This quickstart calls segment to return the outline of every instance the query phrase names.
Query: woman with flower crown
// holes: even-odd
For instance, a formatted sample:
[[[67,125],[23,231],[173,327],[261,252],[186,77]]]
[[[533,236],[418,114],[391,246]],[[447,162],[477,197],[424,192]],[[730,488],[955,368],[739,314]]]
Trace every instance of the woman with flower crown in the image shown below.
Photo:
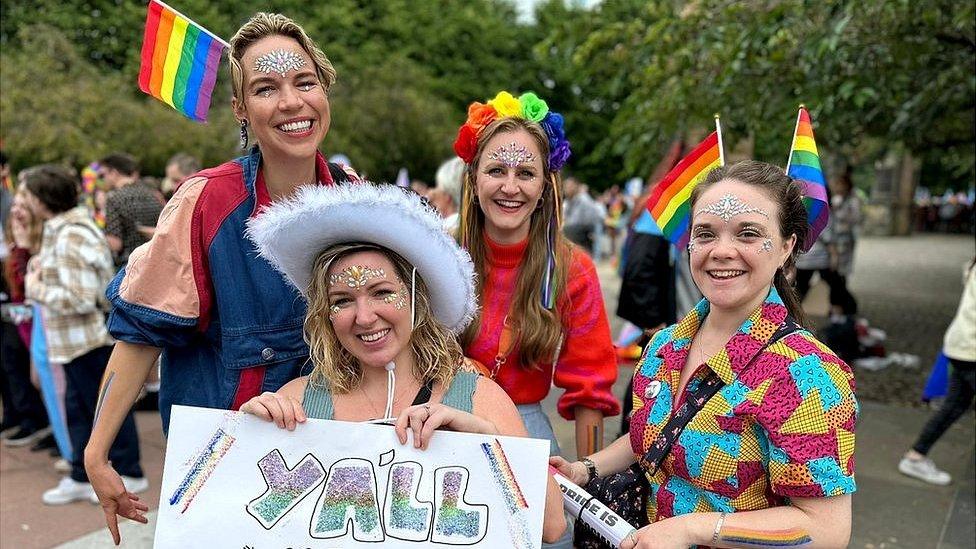
[[[462,335],[466,355],[483,365],[485,374],[497,382],[517,405],[531,437],[550,439],[552,454],[560,452],[549,421],[539,405],[554,384],[563,390],[556,409],[565,420],[575,420],[578,456],[588,455],[601,447],[604,417],[618,414],[620,406],[610,389],[618,373],[600,286],[592,259],[561,235],[560,170],[571,154],[561,115],[550,111],[546,103],[530,91],[517,98],[506,91],[484,104],[476,102],[469,106],[467,122],[460,128],[454,148],[466,165],[459,240],[472,256],[478,276],[481,314]]]

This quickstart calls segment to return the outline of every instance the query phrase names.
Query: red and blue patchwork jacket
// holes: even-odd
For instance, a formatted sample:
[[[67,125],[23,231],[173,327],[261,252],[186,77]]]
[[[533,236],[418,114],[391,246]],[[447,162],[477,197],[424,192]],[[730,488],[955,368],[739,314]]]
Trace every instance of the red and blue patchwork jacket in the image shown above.
[[[271,200],[262,178],[260,150],[256,147],[248,155],[187,178],[161,213],[153,239],[132,252],[128,264],[114,277],[106,292],[113,306],[108,331],[117,340],[163,348],[160,405],[164,430],[168,430],[170,406],[176,404],[234,409],[264,391],[274,391],[298,375],[309,358],[302,331],[306,300],[267,262],[259,257],[253,244],[244,234],[246,221]],[[316,158],[317,179],[321,185],[359,179],[349,170],[328,164],[320,152]]]

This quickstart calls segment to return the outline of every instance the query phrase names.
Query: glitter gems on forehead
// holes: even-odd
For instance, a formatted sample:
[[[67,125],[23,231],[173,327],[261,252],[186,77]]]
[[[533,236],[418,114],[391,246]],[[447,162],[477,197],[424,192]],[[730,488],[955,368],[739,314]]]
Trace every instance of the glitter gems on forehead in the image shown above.
[[[698,214],[705,213],[709,213],[724,220],[727,223],[734,217],[741,214],[756,213],[768,218],[770,217],[767,212],[761,209],[751,207],[740,199],[730,193],[726,193],[721,199],[709,205],[702,209],[698,210]]]
[[[262,73],[279,73],[283,78],[289,70],[297,70],[305,67],[307,63],[303,57],[295,52],[282,49],[278,49],[259,56],[255,62],[254,71]]]
[[[366,266],[358,265],[354,265],[348,267],[339,273],[330,275],[329,280],[330,286],[343,283],[350,288],[357,290],[362,289],[366,285],[369,280],[376,278],[386,278],[385,272],[382,268],[374,269]]]
[[[500,162],[509,167],[515,167],[527,163],[532,163],[537,157],[524,146],[514,141],[507,145],[502,145],[489,153],[488,159]]]

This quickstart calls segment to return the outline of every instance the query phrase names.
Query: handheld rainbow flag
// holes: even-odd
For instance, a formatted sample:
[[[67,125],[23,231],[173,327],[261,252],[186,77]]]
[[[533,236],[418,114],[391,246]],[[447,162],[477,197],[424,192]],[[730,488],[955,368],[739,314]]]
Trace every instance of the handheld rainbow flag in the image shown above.
[[[789,158],[786,170],[786,174],[802,183],[804,196],[803,200],[807,213],[808,233],[803,252],[808,251],[818,236],[829,222],[829,206],[827,195],[826,181],[822,169],[809,114],[804,105],[800,105]]]
[[[693,189],[712,169],[724,165],[724,154],[722,145],[720,119],[716,114],[716,129],[679,162],[657,185],[647,202],[647,207],[656,224],[662,231],[665,237],[680,248],[687,246],[689,240],[690,196]]]
[[[141,58],[139,85],[142,91],[164,102],[191,119],[202,122],[206,121],[221,55],[224,48],[229,48],[229,44],[161,1],[151,0],[148,9]]]

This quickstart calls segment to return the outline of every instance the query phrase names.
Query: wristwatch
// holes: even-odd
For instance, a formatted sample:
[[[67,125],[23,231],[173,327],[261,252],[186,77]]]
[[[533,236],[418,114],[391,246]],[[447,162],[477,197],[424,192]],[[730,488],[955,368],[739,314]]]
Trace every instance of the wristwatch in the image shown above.
[[[598,477],[597,469],[595,463],[588,457],[584,457],[579,460],[586,467],[588,474],[587,483],[591,482]]]

